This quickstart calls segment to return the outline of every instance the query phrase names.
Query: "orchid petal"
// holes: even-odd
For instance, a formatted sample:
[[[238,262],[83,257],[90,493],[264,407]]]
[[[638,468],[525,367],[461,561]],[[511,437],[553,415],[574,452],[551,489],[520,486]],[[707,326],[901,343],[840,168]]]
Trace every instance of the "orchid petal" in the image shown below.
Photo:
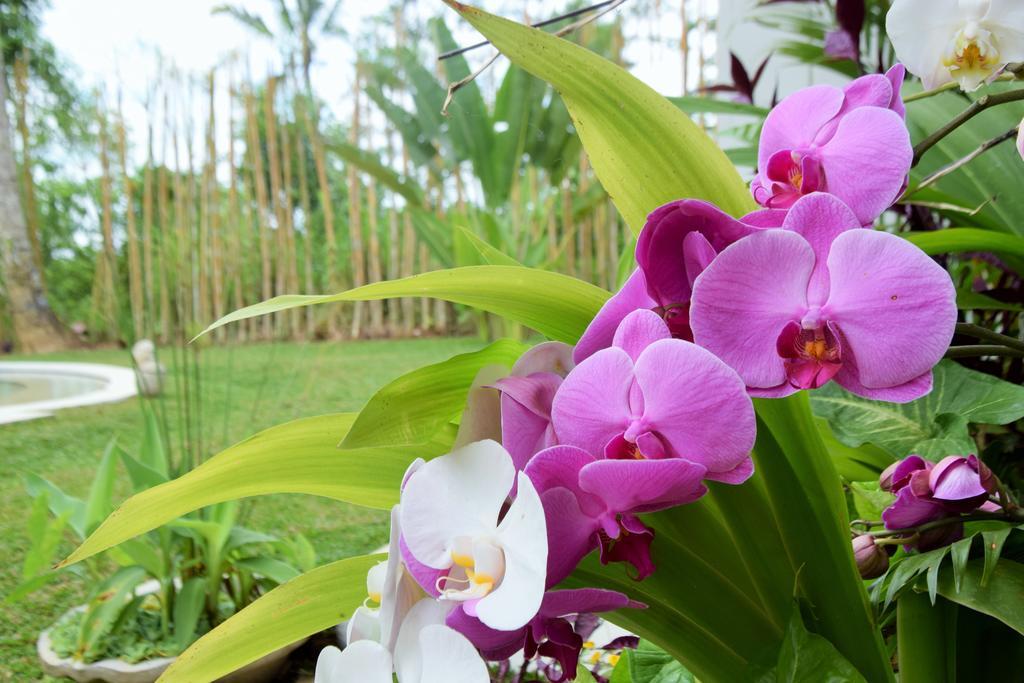
[[[892,387],[909,382],[930,371],[944,355],[952,338],[957,316],[955,288],[947,272],[914,245],[894,235],[868,230],[846,232],[835,239],[828,260],[831,283],[831,294],[826,307],[828,316],[841,331],[844,342],[844,364],[849,354],[855,358],[859,383],[873,389]]]
[[[727,472],[747,458],[753,445],[756,427],[752,404],[746,393],[743,381],[732,369],[705,349],[681,340],[665,340],[654,343],[642,353],[636,364],[635,375],[645,399],[643,420],[652,431],[656,431],[669,448],[670,454],[704,466],[711,472]]]
[[[832,139],[818,151],[825,170],[827,190],[838,197],[853,210],[861,224],[869,225],[888,208],[902,192],[914,155],[906,125],[899,115],[887,109],[865,107],[854,110],[842,118]]]
[[[367,640],[361,640],[349,644],[342,652],[332,646],[325,647],[318,658],[314,679],[314,683],[392,683],[392,656],[381,644]]]
[[[501,441],[501,415],[499,394],[492,385],[499,379],[508,374],[508,367],[496,364],[483,366],[477,373],[467,395],[466,407],[463,412],[458,431],[453,448],[460,448],[475,441],[488,440]]]
[[[536,373],[527,377],[510,376],[500,380],[494,384],[502,392],[501,403],[502,445],[507,449],[517,470],[522,470],[533,455],[550,444],[551,407],[555,395],[562,382],[561,376],[551,373]]]
[[[861,223],[848,206],[835,196],[824,193],[813,193],[802,198],[794,204],[785,220],[783,228],[801,235],[813,249],[815,256],[815,263],[807,290],[808,306],[820,306],[825,303],[829,292],[829,273],[826,264],[832,242],[842,233],[849,230],[861,228]]]
[[[581,560],[595,548],[599,523],[597,517],[587,514],[581,509],[580,501],[569,489],[560,487],[546,491],[541,495],[546,521],[546,533],[549,540],[558,542],[549,547],[545,581],[548,586],[555,585],[570,575]]]
[[[546,617],[565,617],[585,613],[596,613],[616,610],[628,607],[646,607],[639,603],[632,602],[624,593],[604,589],[590,588],[580,589],[558,590],[546,593],[539,613]]]
[[[772,388],[787,382],[785,366],[776,349],[776,340],[787,323],[802,318],[806,310],[807,287],[815,264],[814,251],[803,237],[784,230],[767,230],[747,237],[725,249],[696,281],[690,314],[695,341],[730,365],[751,388]]]
[[[358,641],[367,640],[378,642],[382,641],[382,621],[380,611],[363,606],[358,606],[346,624],[345,633],[346,642],[350,643]]]
[[[549,372],[564,377],[575,365],[572,358],[573,347],[561,342],[544,342],[534,346],[524,353],[513,365],[511,374],[515,376],[527,376],[540,372]]]
[[[758,150],[758,168],[764,172],[771,157],[778,152],[785,150],[801,150],[811,146],[818,131],[840,112],[844,101],[844,92],[838,88],[827,85],[818,85],[800,90],[782,100],[767,116],[761,133]]]
[[[413,556],[429,567],[441,569],[451,566],[451,541],[460,536],[471,536],[492,531],[506,497],[515,479],[515,469],[510,456],[500,445],[491,440],[474,443],[425,463],[409,480],[402,494],[400,516],[403,536]]]
[[[658,460],[599,460],[583,467],[579,473],[580,488],[601,498],[609,510],[619,513],[651,512],[692,502],[700,498],[707,490],[702,481],[707,470],[704,466],[679,458],[667,458]]]
[[[896,113],[902,118],[906,119],[906,108],[902,98],[902,88],[906,74],[906,67],[901,64],[897,63],[888,70],[885,75],[890,82],[892,90],[892,97],[887,107]]]
[[[472,644],[465,636],[445,625],[430,625],[423,628],[419,634],[420,648],[422,659],[422,676],[417,683],[489,683],[490,675],[486,664]]]
[[[582,362],[566,377],[554,399],[552,407],[552,419],[559,442],[588,450],[602,446],[626,430],[630,413],[630,390],[633,384],[633,364],[629,355],[621,349],[613,347],[599,351]]]
[[[478,603],[476,610],[481,621],[490,627],[502,630],[512,630],[527,624],[536,614],[544,594],[548,551],[545,514],[541,500],[532,483],[525,473],[518,473],[518,494],[498,528],[496,536],[505,553],[505,574],[500,584]]]
[[[642,351],[656,341],[671,338],[671,334],[668,327],[662,318],[652,311],[646,310],[639,310],[628,314],[617,329],[613,341],[613,346],[623,349],[635,361]]]
[[[936,502],[916,496],[909,486],[901,489],[897,495],[896,501],[883,511],[882,518],[887,529],[905,529],[947,516],[944,507]]]
[[[420,683],[424,674],[424,654],[420,637],[425,628],[435,625],[444,625],[450,608],[447,604],[431,599],[423,599],[416,603],[410,610],[400,628],[394,651],[394,670],[397,675],[399,683]]]
[[[507,659],[523,648],[526,637],[526,627],[510,631],[502,631],[488,627],[477,618],[468,614],[462,608],[456,608],[446,617],[446,624],[451,628],[464,635],[481,653],[488,660],[500,661]]]
[[[637,268],[618,291],[602,307],[588,327],[575,347],[573,353],[573,360],[578,364],[598,351],[610,347],[616,330],[620,322],[630,313],[639,309],[651,309],[660,305],[647,294],[647,284],[643,271]]]
[[[892,42],[898,59],[911,72],[923,80],[925,89],[932,89],[952,80],[949,69],[943,64],[943,56],[960,27],[962,21],[957,0],[902,0],[893,3],[886,17],[886,32]]]
[[[587,452],[577,447],[562,445],[556,445],[540,452],[532,459],[525,470],[538,492],[542,494],[553,489],[564,488],[572,492],[580,501],[581,509],[588,515],[595,516],[604,511],[605,507],[599,498],[581,488],[579,480],[580,470],[597,460]]]

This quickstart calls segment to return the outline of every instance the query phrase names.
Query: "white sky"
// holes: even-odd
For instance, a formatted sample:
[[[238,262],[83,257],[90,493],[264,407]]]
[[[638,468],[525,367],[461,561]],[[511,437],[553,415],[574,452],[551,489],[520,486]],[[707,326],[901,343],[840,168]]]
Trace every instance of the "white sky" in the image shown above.
[[[104,89],[113,108],[119,85],[124,91],[125,114],[130,128],[134,130],[135,158],[141,162],[144,153],[142,136],[146,123],[144,104],[151,80],[158,71],[158,54],[198,82],[210,68],[228,63],[232,54],[240,55],[239,72],[247,59],[256,80],[282,67],[277,45],[249,31],[230,17],[210,13],[222,0],[55,0],[44,16],[44,31],[62,55],[79,69],[83,87]],[[679,53],[679,0],[661,0],[662,17],[653,17],[652,0],[632,0],[621,9],[632,8],[627,25],[627,59],[634,63],[634,72],[661,92],[679,95],[681,76]],[[345,105],[352,78],[354,51],[349,39],[330,38],[321,43],[313,72],[314,88],[339,119],[346,119],[350,106]],[[567,3],[545,0],[477,0],[482,8],[521,20],[525,10],[534,20],[559,13]],[[371,29],[367,18],[383,11],[390,2],[345,0],[338,21],[351,36],[364,36]],[[438,0],[421,0],[409,3],[409,16],[446,16],[461,45],[478,41],[478,35]],[[271,0],[238,0],[236,4],[264,17],[271,29],[276,29],[274,4]],[[471,63],[484,59],[490,53],[484,48],[471,54]],[[226,94],[219,94],[218,112],[227,112]],[[202,105],[195,109],[196,128],[202,128]],[[197,85],[194,95],[198,105],[203,102],[202,86]],[[710,10],[717,0],[703,0]],[[221,71],[219,88],[227,78]],[[226,128],[217,135],[224,139]]]

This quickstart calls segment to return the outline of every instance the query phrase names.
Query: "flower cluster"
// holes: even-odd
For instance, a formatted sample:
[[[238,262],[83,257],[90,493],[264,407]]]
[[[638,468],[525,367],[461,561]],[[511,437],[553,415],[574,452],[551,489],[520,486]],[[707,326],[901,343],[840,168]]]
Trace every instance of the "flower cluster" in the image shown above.
[[[998,489],[998,482],[989,468],[973,454],[968,456],[951,455],[935,464],[916,455],[912,455],[886,469],[880,477],[880,488],[896,495],[896,501],[881,514],[887,530],[895,530],[912,528],[939,520],[950,519],[958,520],[960,515],[978,510],[997,513],[1001,508],[988,498]],[[919,532],[911,545],[923,551],[947,545],[961,538],[963,534],[963,522],[953,521]]]
[[[955,293],[948,274],[916,247],[896,236],[866,228],[902,193],[912,156],[899,93],[904,71],[899,66],[886,75],[865,76],[843,89],[816,86],[787,97],[768,117],[761,140],[761,170],[753,185],[754,197],[766,207],[736,220],[708,202],[683,199],[652,212],[637,242],[635,273],[599,312],[575,347],[545,343],[528,351],[504,377],[485,367],[472,387],[453,453],[409,467],[392,521],[392,543],[387,564],[371,572],[370,595],[379,608],[361,608],[349,624],[349,648],[323,652],[317,683],[389,679],[393,670],[401,683],[442,680],[486,681],[484,659],[501,660],[521,650],[556,661],[552,680],[573,679],[583,639],[573,626],[576,615],[641,606],[617,591],[556,588],[595,550],[601,563],[623,562],[637,581],[656,571],[655,531],[640,515],[694,502],[706,494],[708,481],[740,485],[752,475],[756,423],[751,397],[778,397],[834,381],[864,397],[907,402],[930,391],[932,368],[947,349],[956,319]],[[947,465],[948,474],[929,489],[933,499],[959,471]],[[351,679],[349,669],[374,673]]]

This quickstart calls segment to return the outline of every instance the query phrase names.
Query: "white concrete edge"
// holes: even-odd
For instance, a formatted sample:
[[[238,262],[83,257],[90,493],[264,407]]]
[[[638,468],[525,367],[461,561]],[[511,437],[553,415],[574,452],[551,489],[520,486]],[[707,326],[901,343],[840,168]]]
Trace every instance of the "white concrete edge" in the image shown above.
[[[0,361],[0,373],[8,374],[53,374],[92,379],[105,382],[104,386],[97,390],[75,396],[0,407],[0,424],[29,420],[47,416],[60,409],[117,402],[133,397],[138,393],[135,369],[125,367],[102,364],[86,363],[19,361]]]

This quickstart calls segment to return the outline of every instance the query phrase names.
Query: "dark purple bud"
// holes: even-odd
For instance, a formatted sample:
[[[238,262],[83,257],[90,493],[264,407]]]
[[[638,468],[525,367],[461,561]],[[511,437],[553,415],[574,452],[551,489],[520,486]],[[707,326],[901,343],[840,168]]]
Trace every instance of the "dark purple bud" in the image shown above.
[[[909,483],[911,475],[917,470],[929,470],[933,465],[917,455],[912,455],[887,467],[880,476],[880,489],[896,493]]]
[[[998,479],[991,470],[975,455],[973,454],[968,457],[968,462],[978,473],[982,487],[990,494],[995,493],[999,488],[1000,483]]]
[[[961,456],[947,456],[934,467],[929,474],[928,479],[933,499],[949,505],[958,511],[967,512],[986,501],[989,492],[982,483],[978,460],[974,455],[969,458]],[[990,486],[993,476],[989,470],[987,476]]]
[[[854,555],[859,573],[863,579],[874,579],[885,573],[889,564],[889,556],[883,547],[876,544],[873,537],[865,534],[855,537],[852,542]]]

